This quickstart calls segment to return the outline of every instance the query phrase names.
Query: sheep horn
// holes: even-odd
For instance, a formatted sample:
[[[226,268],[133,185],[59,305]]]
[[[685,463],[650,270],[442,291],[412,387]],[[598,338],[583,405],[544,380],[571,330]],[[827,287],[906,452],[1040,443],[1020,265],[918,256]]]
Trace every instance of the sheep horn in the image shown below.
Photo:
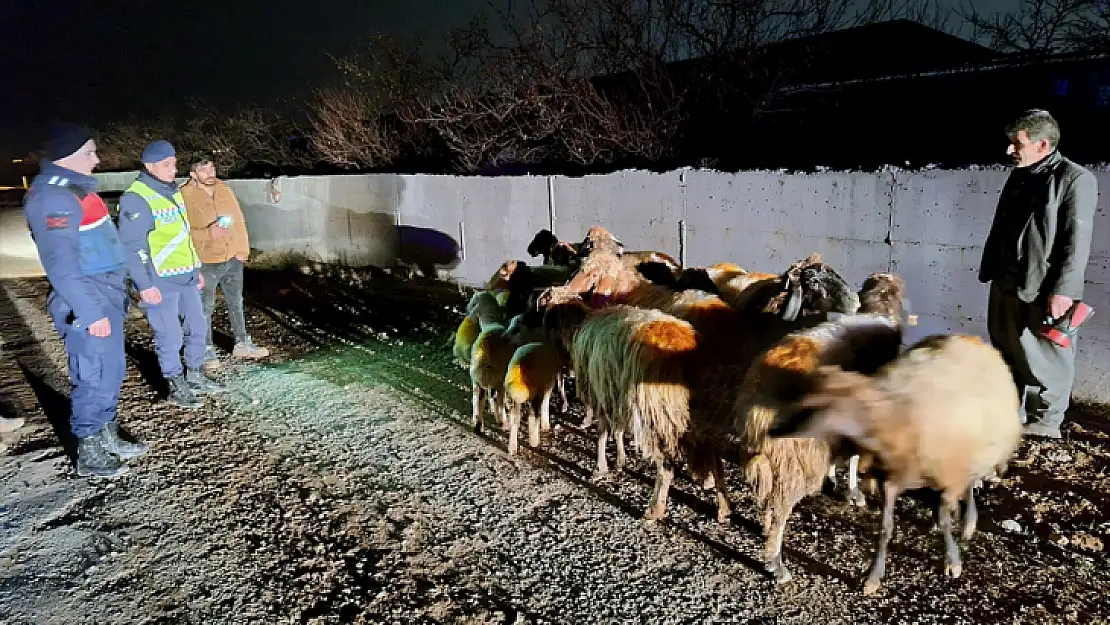
[[[782,314],[782,318],[787,321],[795,321],[800,313],[803,301],[803,295],[801,285],[791,280],[788,282],[790,291]]]

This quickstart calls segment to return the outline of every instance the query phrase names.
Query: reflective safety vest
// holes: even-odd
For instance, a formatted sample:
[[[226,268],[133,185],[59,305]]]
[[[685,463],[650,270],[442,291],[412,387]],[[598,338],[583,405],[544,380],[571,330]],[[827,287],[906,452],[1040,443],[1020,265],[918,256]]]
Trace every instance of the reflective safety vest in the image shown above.
[[[133,192],[143,198],[150,207],[154,222],[154,227],[147,236],[153,266],[157,274],[161,277],[185,274],[199,268],[201,263],[192,242],[183,197],[179,190],[175,191],[172,202],[140,180],[135,180],[126,191]]]

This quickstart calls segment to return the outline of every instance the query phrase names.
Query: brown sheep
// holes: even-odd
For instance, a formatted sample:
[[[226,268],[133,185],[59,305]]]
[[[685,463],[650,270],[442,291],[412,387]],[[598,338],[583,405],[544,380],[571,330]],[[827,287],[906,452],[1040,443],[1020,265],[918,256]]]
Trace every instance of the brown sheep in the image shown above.
[[[862,305],[856,313],[787,335],[757,357],[745,376],[735,404],[733,429],[740,437],[741,464],[745,467],[745,476],[761,513],[765,539],[764,558],[767,568],[780,583],[792,578],[782,559],[781,548],[786,525],[794,507],[803,497],[819,492],[832,463],[830,448],[824,442],[810,439],[768,438],[767,433],[779,409],[808,391],[811,375],[822,364],[836,363],[848,369],[869,374],[897,357],[902,340],[900,321],[900,304],[904,296],[904,282],[892,274],[871,274],[858,295]],[[852,473],[853,496],[861,496]]]
[[[832,365],[819,367],[812,390],[787,409],[768,433],[775,437],[808,437],[834,444],[845,439],[871,456],[881,477],[884,497],[881,529],[870,571],[863,588],[864,595],[876,592],[884,575],[887,547],[893,532],[895,502],[904,490],[930,488],[941,492],[938,522],[945,543],[945,573],[955,579],[962,573],[962,562],[953,534],[953,517],[961,498],[968,498],[962,538],[970,541],[978,518],[974,498],[974,483],[995,471],[1002,473],[1019,444],[1022,432],[1019,404],[1008,365],[997,350],[978,337],[969,335],[934,335],[922,339],[871,377]]]

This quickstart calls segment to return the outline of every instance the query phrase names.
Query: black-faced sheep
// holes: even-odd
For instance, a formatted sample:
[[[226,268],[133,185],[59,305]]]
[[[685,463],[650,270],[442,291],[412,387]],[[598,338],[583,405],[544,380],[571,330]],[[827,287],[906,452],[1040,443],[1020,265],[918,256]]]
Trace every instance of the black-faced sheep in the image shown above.
[[[892,274],[871,274],[858,295],[862,305],[856,313],[787,335],[757,357],[744,378],[735,405],[733,431],[739,436],[740,456],[746,478],[761,513],[765,538],[764,561],[779,582],[786,582],[791,576],[782,559],[781,551],[784,532],[793,509],[803,497],[819,492],[832,464],[831,449],[822,441],[810,439],[768,438],[767,434],[779,410],[795,401],[811,388],[811,377],[822,364],[838,364],[846,369],[870,374],[897,357],[902,341],[900,305],[904,295],[904,281]],[[860,497],[853,472],[850,485]],[[839,454],[851,455],[854,450],[844,449]]]
[[[872,376],[829,365],[819,368],[812,390],[783,412],[769,434],[776,437],[810,437],[833,444],[845,439],[871,456],[882,485],[884,499],[881,530],[876,543],[875,555],[863,591],[869,595],[877,590],[884,575],[887,547],[893,532],[895,502],[903,491],[926,487],[942,492],[938,520],[945,546],[947,576],[958,577],[963,567],[953,533],[953,515],[961,498],[968,498],[962,537],[971,539],[977,519],[974,498],[974,482],[995,471],[1002,473],[1020,442],[1022,430],[1010,369],[998,351],[975,335],[936,335],[923,338]]]
[[[571,269],[576,269],[579,263],[579,250],[578,245],[560,240],[548,229],[542,229],[535,236],[528,246],[527,251],[531,257],[543,255],[543,265],[550,265],[567,267]]]

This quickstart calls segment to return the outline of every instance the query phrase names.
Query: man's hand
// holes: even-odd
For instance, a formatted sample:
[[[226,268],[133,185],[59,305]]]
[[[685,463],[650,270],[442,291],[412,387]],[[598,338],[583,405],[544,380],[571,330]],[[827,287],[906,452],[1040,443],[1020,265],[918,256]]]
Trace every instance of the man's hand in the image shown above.
[[[214,223],[208,226],[209,233],[213,240],[216,240],[228,238],[230,234],[228,230]]]
[[[155,285],[149,288],[140,292],[141,298],[143,302],[152,305],[157,305],[162,301],[162,297],[160,291]]]
[[[89,334],[93,336],[102,338],[107,337],[111,334],[111,325],[108,318],[104,317],[90,324],[87,329]]]
[[[1051,295],[1048,300],[1048,312],[1053,319],[1058,319],[1064,316],[1075,302],[1071,298],[1061,295]]]
[[[202,273],[198,273],[198,290],[203,290],[205,283],[205,281],[204,277]]]

